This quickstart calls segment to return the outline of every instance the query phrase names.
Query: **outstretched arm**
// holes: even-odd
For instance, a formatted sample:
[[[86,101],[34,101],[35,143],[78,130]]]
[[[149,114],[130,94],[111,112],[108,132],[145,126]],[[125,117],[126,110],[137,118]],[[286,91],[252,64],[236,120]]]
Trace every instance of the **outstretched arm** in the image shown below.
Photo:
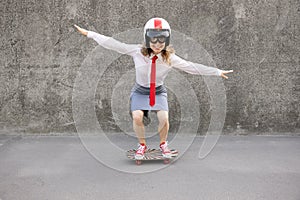
[[[138,48],[139,50],[139,45],[133,44],[126,44],[116,40],[114,38],[102,35],[98,33],[91,31],[86,30],[76,25],[74,25],[78,32],[85,36],[86,36],[95,40],[98,44],[107,49],[113,50],[118,52],[122,54],[126,54],[131,55],[137,51]]]
[[[207,75],[220,76],[226,79],[228,79],[229,78],[225,75],[234,71],[232,70],[221,70],[217,68],[211,67],[206,66],[201,64],[195,63],[188,61],[185,60],[174,54],[173,54],[171,58],[171,61],[172,67],[179,69],[191,74],[202,75]]]

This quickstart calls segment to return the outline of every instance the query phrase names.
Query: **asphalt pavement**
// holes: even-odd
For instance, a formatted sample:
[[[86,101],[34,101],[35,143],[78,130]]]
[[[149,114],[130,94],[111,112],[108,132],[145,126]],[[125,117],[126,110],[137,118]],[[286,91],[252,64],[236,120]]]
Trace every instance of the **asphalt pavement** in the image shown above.
[[[199,159],[199,150],[205,137],[197,136],[185,151],[181,153],[179,158],[167,166],[161,162],[144,162],[141,166],[137,166],[134,162],[126,158],[125,153],[126,148],[132,147],[136,143],[130,138],[114,133],[109,138],[121,154],[108,155],[109,163],[93,152],[93,148],[87,147],[78,136],[15,135],[5,134],[0,135],[0,200],[7,200],[65,200],[69,199],[76,200],[104,199],[119,200],[135,199],[190,200],[294,200],[300,200],[300,136],[221,136],[210,154],[203,159]],[[95,145],[99,147],[105,147],[104,141],[95,140]],[[190,136],[181,136],[183,141],[190,141]],[[150,145],[155,148],[155,138]],[[177,144],[178,148],[184,149],[184,147]],[[182,145],[188,144],[182,141]]]

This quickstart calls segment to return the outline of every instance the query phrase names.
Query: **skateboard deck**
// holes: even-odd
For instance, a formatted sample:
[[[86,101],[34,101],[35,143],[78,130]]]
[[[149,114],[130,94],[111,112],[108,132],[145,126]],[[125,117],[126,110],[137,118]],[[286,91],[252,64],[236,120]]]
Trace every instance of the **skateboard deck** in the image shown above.
[[[170,163],[170,160],[178,156],[178,151],[174,149],[170,150],[172,155],[171,158],[167,158],[163,157],[163,156],[160,150],[158,149],[148,149],[145,151],[144,158],[139,160],[136,160],[135,158],[135,154],[136,150],[134,149],[130,150],[128,150],[126,155],[127,155],[128,158],[132,160],[135,160],[137,165],[139,165],[143,162],[141,161],[154,160],[162,160],[166,164]]]

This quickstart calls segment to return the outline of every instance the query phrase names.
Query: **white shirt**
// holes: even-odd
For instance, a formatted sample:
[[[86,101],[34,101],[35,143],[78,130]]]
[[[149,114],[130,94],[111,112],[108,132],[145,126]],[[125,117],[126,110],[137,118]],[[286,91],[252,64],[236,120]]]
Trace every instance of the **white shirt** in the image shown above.
[[[111,37],[105,36],[92,31],[88,31],[87,37],[94,39],[97,43],[105,48],[113,50],[118,52],[122,54],[126,54],[132,56],[135,64],[136,74],[136,82],[140,85],[146,87],[150,87],[150,77],[151,69],[152,57],[148,57],[143,55],[141,51],[142,46],[137,44],[126,44],[116,40]],[[161,54],[157,54],[158,58],[156,61],[156,86],[163,85],[165,79],[168,73],[173,67],[184,71],[191,74],[206,75],[210,75],[221,76],[222,70],[212,67],[205,66],[201,64],[190,62],[183,59],[174,54],[170,56],[171,65],[169,65],[163,61]]]

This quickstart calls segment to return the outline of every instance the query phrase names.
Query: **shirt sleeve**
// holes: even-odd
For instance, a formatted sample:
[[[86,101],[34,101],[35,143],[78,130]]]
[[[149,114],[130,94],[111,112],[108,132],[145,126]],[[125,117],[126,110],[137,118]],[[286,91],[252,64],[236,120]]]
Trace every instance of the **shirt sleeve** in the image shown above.
[[[140,48],[138,44],[129,44],[123,43],[111,37],[105,36],[98,33],[92,31],[88,31],[87,37],[90,38],[94,39],[98,44],[107,49],[113,50],[119,53],[124,54],[131,55],[136,52],[136,50]]]
[[[223,71],[217,68],[211,67],[206,66],[201,64],[195,63],[188,61],[185,60],[174,54],[171,57],[171,63],[172,67],[176,68],[191,74],[202,75],[206,75],[221,76],[221,75]]]

